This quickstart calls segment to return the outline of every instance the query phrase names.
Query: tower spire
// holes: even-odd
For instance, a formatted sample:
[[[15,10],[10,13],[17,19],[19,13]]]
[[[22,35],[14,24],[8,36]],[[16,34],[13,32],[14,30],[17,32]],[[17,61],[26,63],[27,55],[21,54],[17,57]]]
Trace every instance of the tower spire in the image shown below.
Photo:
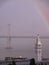
[[[42,61],[42,44],[39,37],[39,35],[38,33],[36,40],[36,46],[35,44],[36,48],[35,46],[36,54],[36,59],[38,62]]]

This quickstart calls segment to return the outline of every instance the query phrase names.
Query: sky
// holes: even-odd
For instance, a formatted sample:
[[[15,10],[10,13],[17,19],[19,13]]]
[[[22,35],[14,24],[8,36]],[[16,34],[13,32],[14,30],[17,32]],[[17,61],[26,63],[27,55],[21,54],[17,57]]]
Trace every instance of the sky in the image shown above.
[[[26,1],[22,0],[19,1],[17,0],[12,1],[14,0],[7,1],[9,0],[5,1],[7,0],[4,1],[6,2],[2,1],[1,0],[0,11],[0,19],[1,17],[0,22],[0,28],[3,28],[1,29],[0,30],[1,30],[1,34],[0,35],[6,35],[8,30],[8,24],[11,24],[11,35],[20,35],[25,36],[26,35],[30,35],[30,36],[39,34],[42,35],[48,35],[49,33],[49,29],[45,23],[40,15],[36,9],[32,0],[24,0]],[[47,6],[49,6],[45,0],[44,2],[41,0],[40,1],[36,0],[39,2],[46,13],[47,14],[49,14],[49,7]],[[42,29],[42,33],[41,31]],[[15,28],[16,28],[16,29],[15,30]]]
[[[35,5],[33,0],[6,0],[8,1],[4,0],[0,0],[0,36],[4,35],[2,36],[6,35],[4,36],[8,35],[8,24],[12,25],[11,26],[11,31],[10,29],[11,36],[37,36],[35,35],[40,34],[40,36],[49,36],[49,28],[45,23],[45,22],[42,18],[42,16],[40,16],[39,12],[36,10]],[[34,45],[32,45],[33,41],[32,39],[16,39],[14,40],[13,38],[11,42],[13,47],[16,48],[18,49],[16,50],[20,50],[19,51],[23,49],[25,52],[26,48],[29,53],[30,51],[30,54],[28,56],[32,57],[32,48],[34,48]],[[47,0],[34,0],[37,1],[39,3],[47,15],[49,16],[49,1]],[[3,39],[0,39],[1,44],[0,42],[0,48],[6,47],[6,44],[8,40],[6,39],[7,40]],[[45,44],[44,49],[46,45],[47,44]],[[47,45],[48,47],[48,44]],[[47,47],[46,48],[47,50]]]

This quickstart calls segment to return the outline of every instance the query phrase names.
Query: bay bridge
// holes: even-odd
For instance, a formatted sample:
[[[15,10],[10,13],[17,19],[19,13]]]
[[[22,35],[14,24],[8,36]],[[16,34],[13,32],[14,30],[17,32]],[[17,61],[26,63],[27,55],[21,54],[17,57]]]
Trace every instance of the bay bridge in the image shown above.
[[[6,47],[10,48],[12,43],[11,44],[11,39],[36,39],[38,35],[39,35],[40,40],[41,39],[45,39],[43,40],[48,39],[49,39],[49,36],[42,36],[41,37],[38,33],[37,36],[21,36],[23,35],[19,36],[11,36],[11,24],[8,24],[8,35],[4,36],[6,35],[2,36],[0,36],[0,40],[2,37],[2,39],[6,39],[7,37],[8,43],[7,42],[8,46]]]
[[[38,35],[39,35],[39,38],[42,39],[49,39],[49,36],[42,36],[41,37],[38,33],[37,36],[15,36],[13,35],[12,37],[11,32],[11,24],[8,24],[8,35],[4,36],[6,35],[2,36],[0,36],[0,38],[4,39],[5,38],[6,40],[6,37],[8,41],[7,45],[9,46],[6,46],[10,48],[11,46],[11,39],[36,39]]]
[[[34,39],[38,37],[36,36],[0,36],[0,38],[30,38]],[[41,39],[49,39],[49,36],[40,36]]]
[[[10,49],[12,42],[11,44],[11,39],[35,39],[35,41],[38,35],[37,33],[37,36],[0,36],[0,38],[4,39],[5,38],[6,39],[7,37],[8,43],[7,43],[9,46]],[[39,36],[40,39],[45,39],[43,40],[48,39],[49,41],[49,36]],[[7,45],[7,47],[8,47],[8,46]]]

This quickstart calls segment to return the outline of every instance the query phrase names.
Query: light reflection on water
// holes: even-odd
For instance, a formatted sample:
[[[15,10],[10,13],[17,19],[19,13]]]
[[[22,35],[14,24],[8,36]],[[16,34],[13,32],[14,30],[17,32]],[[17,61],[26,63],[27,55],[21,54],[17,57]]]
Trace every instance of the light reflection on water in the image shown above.
[[[28,50],[24,51],[26,50],[22,50],[10,49],[0,49],[0,59],[4,59],[6,57],[19,57],[20,56],[25,57],[29,57],[30,58],[34,56],[33,52],[31,51],[26,51]]]
[[[23,42],[21,40],[19,40],[21,43],[18,42],[16,39],[17,42],[15,43],[15,48],[14,47],[12,49],[5,49],[5,46],[4,45],[5,44],[5,41],[4,41],[4,44],[2,43],[2,46],[4,46],[4,48],[3,47],[2,48],[0,43],[0,59],[4,59],[5,57],[7,57],[7,56],[18,57],[18,56],[28,57],[29,58],[35,57],[35,44],[34,43],[35,43],[35,41],[33,42],[33,40],[23,40]],[[47,40],[45,39],[45,40],[41,40],[42,43],[42,55],[43,55],[43,57],[49,57],[49,49],[48,48],[49,48],[49,44],[48,43],[49,43],[49,40]],[[19,43],[16,45],[16,43]],[[25,43],[23,43],[25,41]],[[2,41],[3,42],[3,40]],[[1,41],[1,40],[0,40]],[[13,43],[14,43],[14,42]],[[33,42],[33,43],[32,42]],[[24,44],[25,44],[25,45]],[[14,45],[13,46],[14,46]]]

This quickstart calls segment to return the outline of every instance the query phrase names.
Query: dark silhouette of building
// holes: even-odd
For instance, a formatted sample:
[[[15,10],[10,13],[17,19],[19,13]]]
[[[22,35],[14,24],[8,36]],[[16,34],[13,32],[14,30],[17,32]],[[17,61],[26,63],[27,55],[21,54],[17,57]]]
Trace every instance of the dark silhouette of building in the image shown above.
[[[35,63],[35,59],[33,58],[31,59],[30,60],[30,65],[37,65]]]
[[[12,61],[12,65],[16,65],[16,62],[14,61]]]
[[[8,65],[13,65],[9,63]]]

